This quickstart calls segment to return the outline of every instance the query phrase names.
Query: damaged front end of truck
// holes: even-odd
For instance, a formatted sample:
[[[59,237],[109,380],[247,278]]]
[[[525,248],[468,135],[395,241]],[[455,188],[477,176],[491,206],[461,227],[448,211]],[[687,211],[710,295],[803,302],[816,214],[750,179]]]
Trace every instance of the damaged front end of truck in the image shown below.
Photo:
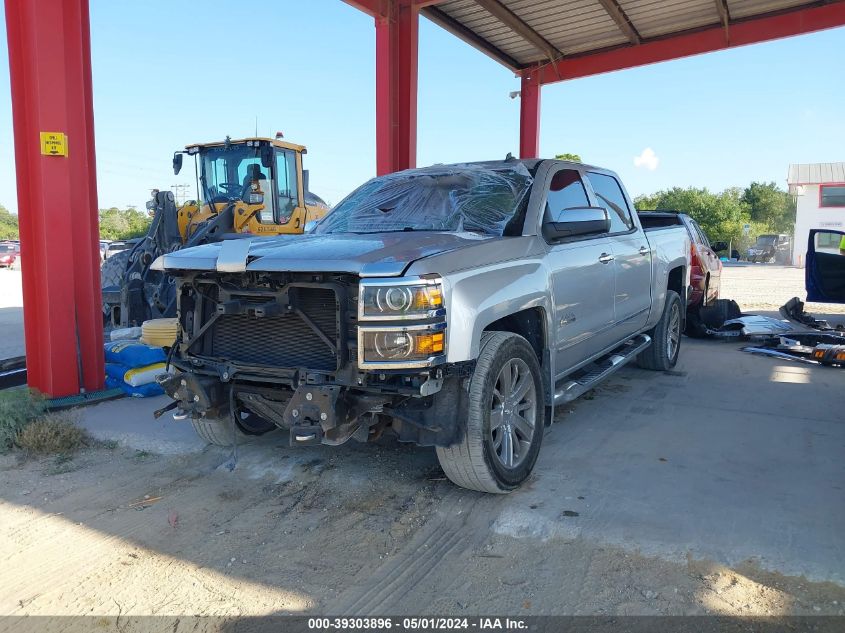
[[[197,426],[208,420],[229,420],[244,434],[260,434],[278,428],[289,432],[291,445],[341,444],[351,439],[364,442],[376,439],[389,427],[403,441],[438,447],[455,443],[461,432],[452,412],[460,410],[465,393],[461,382],[472,373],[471,363],[445,364],[446,326],[442,287],[440,279],[365,280],[349,273],[241,272],[182,272],[177,275],[177,296],[180,333],[171,358],[176,371],[160,383],[177,404],[176,418],[190,418]]]

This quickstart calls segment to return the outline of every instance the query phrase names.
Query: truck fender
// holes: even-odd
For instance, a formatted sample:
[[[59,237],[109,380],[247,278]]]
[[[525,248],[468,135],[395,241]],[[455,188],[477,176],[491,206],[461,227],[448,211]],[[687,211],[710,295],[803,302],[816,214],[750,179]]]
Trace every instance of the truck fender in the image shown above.
[[[453,274],[445,278],[446,305],[450,307],[447,346],[449,363],[476,359],[479,353],[481,336],[486,327],[498,320],[521,311],[533,308],[541,308],[545,317],[545,332],[551,332],[552,306],[550,296],[542,290],[549,286],[547,271],[536,261],[527,261],[505,266],[497,265],[481,271],[476,270]],[[536,288],[536,291],[526,292],[529,288]]]

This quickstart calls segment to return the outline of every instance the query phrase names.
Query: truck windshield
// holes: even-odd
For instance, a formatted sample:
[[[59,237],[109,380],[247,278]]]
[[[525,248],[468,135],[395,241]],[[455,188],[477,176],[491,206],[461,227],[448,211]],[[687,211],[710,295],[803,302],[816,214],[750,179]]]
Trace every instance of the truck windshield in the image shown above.
[[[522,220],[532,180],[530,173],[521,163],[491,167],[476,165],[437,166],[400,172],[372,179],[354,191],[335,207],[316,228],[314,232],[319,234],[342,233],[371,233],[401,231],[470,231],[500,236]]]
[[[770,235],[762,235],[757,238],[755,245],[757,247],[765,247],[774,245],[778,236]]]

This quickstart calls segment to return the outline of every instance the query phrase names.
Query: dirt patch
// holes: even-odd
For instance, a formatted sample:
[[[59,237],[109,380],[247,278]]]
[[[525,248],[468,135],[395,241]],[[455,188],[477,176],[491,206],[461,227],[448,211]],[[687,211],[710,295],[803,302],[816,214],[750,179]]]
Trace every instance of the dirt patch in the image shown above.
[[[704,562],[672,563],[592,542],[577,530],[578,512],[563,512],[556,522],[523,524],[511,500],[461,491],[444,481],[431,452],[385,441],[379,445],[291,450],[281,446],[242,448],[241,466],[232,473],[219,469],[229,452],[215,449],[182,458],[147,455],[140,460],[134,450],[89,449],[68,461],[74,467],[57,473],[55,460],[5,457],[0,466],[0,583],[4,588],[0,614],[167,614],[232,615],[316,612],[426,613],[625,614],[780,614],[784,613],[843,614],[845,590],[837,585],[808,582],[760,570],[751,562],[731,569]],[[263,458],[276,467],[256,468]]]

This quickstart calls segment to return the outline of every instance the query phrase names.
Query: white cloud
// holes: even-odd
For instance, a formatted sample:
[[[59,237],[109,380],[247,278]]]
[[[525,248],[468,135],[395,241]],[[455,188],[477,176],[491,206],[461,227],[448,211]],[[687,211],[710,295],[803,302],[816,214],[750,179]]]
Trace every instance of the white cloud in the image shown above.
[[[652,148],[646,147],[639,156],[635,156],[633,160],[634,167],[642,167],[650,171],[654,171],[658,166],[660,160]]]

